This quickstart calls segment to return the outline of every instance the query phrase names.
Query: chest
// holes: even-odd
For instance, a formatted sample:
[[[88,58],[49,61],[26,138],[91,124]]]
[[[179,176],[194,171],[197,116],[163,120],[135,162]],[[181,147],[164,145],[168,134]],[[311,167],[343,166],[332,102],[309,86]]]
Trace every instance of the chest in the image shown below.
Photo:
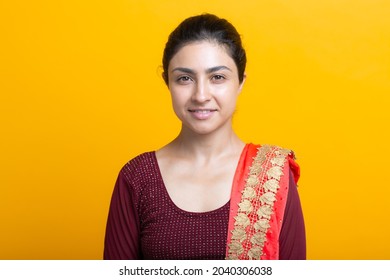
[[[227,203],[230,199],[231,190],[236,167],[234,163],[227,162],[226,164],[219,164],[204,166],[194,166],[190,164],[174,164],[169,166],[165,166],[162,170],[162,177],[168,194],[176,206],[184,210],[192,212],[206,212],[219,208]]]

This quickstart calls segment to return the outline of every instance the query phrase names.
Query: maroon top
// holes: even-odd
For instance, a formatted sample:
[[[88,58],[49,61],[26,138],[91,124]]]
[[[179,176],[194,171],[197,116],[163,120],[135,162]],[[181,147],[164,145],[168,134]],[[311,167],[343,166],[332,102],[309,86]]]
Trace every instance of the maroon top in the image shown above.
[[[107,224],[105,240],[104,259],[211,259],[216,260],[225,258],[230,203],[228,202],[220,208],[212,211],[199,213],[188,212],[177,207],[170,198],[164,184],[154,152],[148,152],[138,156],[125,165],[120,172],[113,192]],[[290,180],[286,209],[280,236],[280,259],[306,259],[306,248],[304,222],[298,194],[294,180]]]

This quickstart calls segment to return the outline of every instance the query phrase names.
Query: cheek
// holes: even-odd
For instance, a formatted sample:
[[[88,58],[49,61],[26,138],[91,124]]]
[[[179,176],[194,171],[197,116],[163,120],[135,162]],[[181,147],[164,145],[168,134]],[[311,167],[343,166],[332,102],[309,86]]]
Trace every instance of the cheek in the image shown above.
[[[180,105],[181,104],[185,104],[191,96],[191,87],[187,86],[188,87],[171,87],[170,91],[172,103]]]
[[[236,88],[232,89],[230,88],[228,89],[223,89],[219,91],[215,91],[215,98],[220,102],[225,104],[225,106],[235,106],[239,94],[237,89]]]
[[[184,97],[183,99],[183,95],[177,92],[172,92],[171,90],[171,100],[173,108],[176,113],[179,113],[183,107],[184,107],[186,102],[185,99]]]

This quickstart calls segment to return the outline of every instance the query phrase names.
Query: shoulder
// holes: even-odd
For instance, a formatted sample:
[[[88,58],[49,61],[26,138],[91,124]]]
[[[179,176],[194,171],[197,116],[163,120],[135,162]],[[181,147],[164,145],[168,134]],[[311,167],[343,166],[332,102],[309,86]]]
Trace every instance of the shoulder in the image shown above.
[[[274,156],[290,158],[294,160],[295,160],[295,154],[293,150],[285,148],[280,146],[267,144],[262,144],[264,145],[249,143],[247,145],[249,149],[254,150],[256,149],[258,154],[262,154],[268,156]]]
[[[125,178],[128,182],[141,181],[145,176],[145,174],[155,173],[157,167],[157,163],[154,150],[150,152],[146,152],[136,156],[125,164],[120,171],[119,175]]]
[[[296,184],[300,176],[300,168],[296,160],[296,156],[294,151],[290,149],[283,147],[275,145],[271,145],[267,144],[261,145],[249,144],[251,149],[257,149],[257,156],[261,158],[261,157],[265,157],[269,159],[273,165],[277,165],[282,166],[286,165],[288,167],[294,178]]]
[[[114,193],[122,197],[132,197],[132,201],[136,204],[146,186],[150,185],[151,180],[157,180],[158,176],[156,171],[156,162],[154,152],[146,152],[135,157],[129,161],[120,169],[116,182]]]
[[[123,169],[127,170],[132,169],[142,169],[146,168],[152,164],[153,165],[154,165],[156,160],[155,153],[154,151],[149,151],[151,152],[146,152],[138,155],[130,160],[124,165]]]

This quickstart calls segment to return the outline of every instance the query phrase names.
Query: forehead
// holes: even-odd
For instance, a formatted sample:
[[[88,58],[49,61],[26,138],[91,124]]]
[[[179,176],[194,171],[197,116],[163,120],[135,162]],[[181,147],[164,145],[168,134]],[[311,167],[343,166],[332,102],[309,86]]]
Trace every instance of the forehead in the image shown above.
[[[172,58],[169,64],[169,69],[172,69],[176,67],[185,67],[195,69],[205,69],[217,66],[227,66],[232,69],[236,70],[235,63],[224,46],[219,44],[207,41],[203,41],[199,42],[194,42],[186,45],[181,48]]]

